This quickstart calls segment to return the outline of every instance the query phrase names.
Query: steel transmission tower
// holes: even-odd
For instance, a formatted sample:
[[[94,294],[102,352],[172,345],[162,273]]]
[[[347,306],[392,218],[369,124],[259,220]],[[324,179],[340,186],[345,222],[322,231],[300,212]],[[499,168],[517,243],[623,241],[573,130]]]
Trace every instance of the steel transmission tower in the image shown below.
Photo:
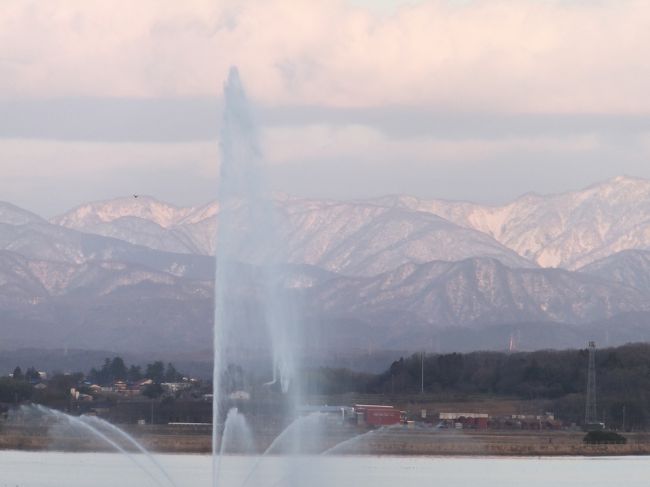
[[[588,351],[589,355],[588,360],[587,387],[586,398],[585,423],[586,425],[593,424],[598,422],[597,417],[596,386],[596,377],[595,356],[596,348],[594,340],[589,342]]]

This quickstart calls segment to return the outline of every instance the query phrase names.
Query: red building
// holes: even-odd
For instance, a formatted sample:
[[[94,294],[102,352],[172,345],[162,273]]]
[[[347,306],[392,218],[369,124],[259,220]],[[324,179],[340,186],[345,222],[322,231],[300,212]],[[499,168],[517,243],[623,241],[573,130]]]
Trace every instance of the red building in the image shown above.
[[[374,405],[355,405],[354,410],[357,416],[357,422],[360,424],[364,424],[372,426],[387,426],[401,423],[403,420],[403,413],[392,406]]]

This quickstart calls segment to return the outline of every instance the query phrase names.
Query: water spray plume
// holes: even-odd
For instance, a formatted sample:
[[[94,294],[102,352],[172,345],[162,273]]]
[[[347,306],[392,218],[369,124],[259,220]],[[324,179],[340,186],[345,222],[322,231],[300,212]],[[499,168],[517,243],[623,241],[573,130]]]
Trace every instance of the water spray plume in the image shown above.
[[[137,440],[127,433],[109,422],[100,418],[92,416],[81,416],[80,420],[89,424],[93,424],[100,429],[106,429],[125,440],[143,454],[153,465],[156,469],[167,481],[172,487],[178,487],[171,477],[150,452],[140,444]]]
[[[214,337],[212,461],[213,487],[224,487],[225,478],[221,475],[226,452],[238,442],[253,445],[253,437],[243,413],[232,408],[225,417],[224,377],[230,364],[258,369],[261,361],[268,364],[261,377],[267,377],[264,395],[283,394],[280,402],[286,410],[283,422],[289,425],[254,462],[241,484],[227,484],[238,487],[251,485],[262,486],[286,481],[290,485],[304,485],[315,472],[315,458],[305,454],[319,442],[325,422],[320,415],[301,417],[297,414],[302,401],[298,371],[298,356],[302,343],[300,320],[293,301],[284,286],[283,266],[288,262],[286,244],[281,236],[281,220],[265,183],[262,152],[254,119],[238,70],[232,67],[224,87],[224,110],[220,139],[221,161],[218,192],[219,206],[216,246]],[[265,467],[269,455],[282,465],[280,479],[273,480]],[[242,262],[255,270],[244,273]]]
[[[32,407],[41,414],[65,421],[72,426],[76,426],[86,431],[92,436],[104,442],[126,457],[130,461],[139,469],[145,473],[157,486],[162,487],[165,485],[144,466],[132,455],[118,443],[101,431],[87,422],[78,417],[68,415],[62,412],[38,405]]]

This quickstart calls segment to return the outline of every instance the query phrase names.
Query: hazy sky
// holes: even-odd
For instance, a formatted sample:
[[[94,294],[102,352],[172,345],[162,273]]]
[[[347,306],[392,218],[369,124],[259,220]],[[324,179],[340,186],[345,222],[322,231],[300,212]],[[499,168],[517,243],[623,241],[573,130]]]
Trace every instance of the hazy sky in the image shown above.
[[[650,2],[618,0],[432,0],[220,0],[118,0],[104,1],[60,0],[38,1],[2,0],[0,6],[0,198],[49,216],[82,202],[136,193],[150,194],[177,204],[198,204],[213,198],[217,175],[220,92],[229,67],[237,64],[255,106],[273,188],[304,196],[354,198],[389,193],[407,193],[426,198],[449,198],[498,203],[528,191],[553,192],[576,188],[620,174],[650,178]]]

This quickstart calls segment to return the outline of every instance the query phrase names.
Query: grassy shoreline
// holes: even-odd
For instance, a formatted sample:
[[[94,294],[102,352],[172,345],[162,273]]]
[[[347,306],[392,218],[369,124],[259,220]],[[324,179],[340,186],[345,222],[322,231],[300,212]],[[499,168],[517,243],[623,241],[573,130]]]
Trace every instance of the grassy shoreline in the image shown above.
[[[335,454],[349,455],[432,456],[509,456],[513,457],[566,456],[607,456],[650,455],[650,433],[629,433],[625,435],[628,440],[627,444],[586,445],[582,441],[584,434],[580,432],[464,431],[422,431],[405,429],[378,432],[351,446],[339,448]],[[94,451],[112,451],[110,447],[96,439],[83,436],[54,436],[15,431],[0,433],[0,450],[50,450],[75,452]],[[173,434],[145,434],[136,435],[137,440],[152,452],[167,453],[210,454],[211,449],[211,436],[206,434],[183,435]],[[330,436],[324,440],[332,446],[347,438],[340,436]],[[258,451],[264,451],[264,443],[271,441],[267,439],[259,445]]]

